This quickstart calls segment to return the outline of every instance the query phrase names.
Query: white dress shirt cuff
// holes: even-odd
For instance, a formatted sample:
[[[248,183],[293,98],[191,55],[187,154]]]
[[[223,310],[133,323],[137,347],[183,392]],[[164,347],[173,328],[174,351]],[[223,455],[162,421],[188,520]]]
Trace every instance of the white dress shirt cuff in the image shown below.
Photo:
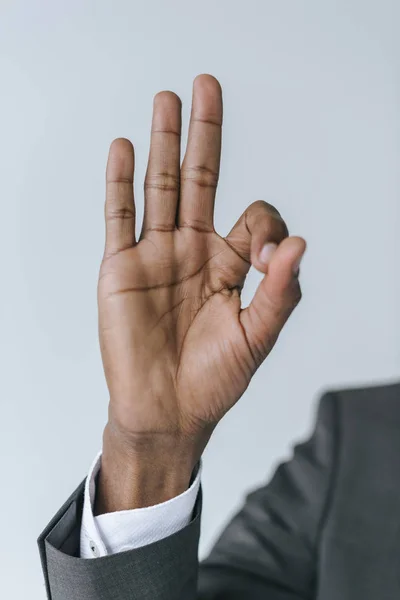
[[[95,480],[101,466],[101,453],[100,451],[92,465],[85,483],[84,500],[80,541],[80,558],[94,558],[137,548],[158,541],[175,533],[189,524],[192,518],[192,514],[199,490],[201,473],[201,462],[196,468],[194,480],[186,491],[180,495],[162,503],[147,507],[103,514],[94,518],[93,509],[96,490]]]

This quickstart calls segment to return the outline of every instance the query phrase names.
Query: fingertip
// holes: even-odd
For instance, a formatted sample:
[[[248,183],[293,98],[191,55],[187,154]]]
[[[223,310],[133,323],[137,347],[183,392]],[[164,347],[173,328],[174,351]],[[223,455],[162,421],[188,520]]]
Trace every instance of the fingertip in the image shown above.
[[[153,101],[154,106],[158,108],[167,108],[171,106],[177,106],[181,107],[182,103],[181,99],[175,92],[168,90],[163,90],[155,94]]]
[[[204,87],[222,92],[222,88],[220,83],[216,77],[207,73],[203,73],[196,76],[193,82],[193,88]]]
[[[299,236],[291,236],[291,238],[290,239],[294,241],[297,245],[302,255],[304,255],[305,252],[307,248],[307,243],[305,239]]]
[[[206,121],[221,126],[223,119],[223,112],[222,89],[220,84],[216,78],[207,74],[201,74],[196,77],[193,84],[192,116],[196,119]]]
[[[292,268],[293,273],[295,277],[299,276],[300,265],[304,256],[305,252],[307,248],[307,244],[305,240],[303,238],[297,237],[296,236],[296,240],[299,242],[298,247],[298,251],[293,263]]]
[[[298,276],[299,267],[306,248],[306,243],[304,239],[297,236],[293,236],[285,239],[281,242],[271,258],[268,268],[268,274],[269,284],[284,293],[287,288],[291,288],[293,278]]]
[[[120,138],[116,138],[111,142],[110,147],[110,153],[113,152],[128,152],[133,153],[134,148],[132,143],[129,139],[122,137],[118,137]]]
[[[306,248],[306,241],[302,238],[298,236],[290,236],[281,241],[279,245],[279,258],[286,263],[292,263],[298,258],[303,256],[305,252]]]
[[[253,264],[259,271],[265,273],[272,258],[278,247],[277,243],[270,242],[266,242],[262,247],[258,255],[254,257]]]
[[[116,138],[111,143],[107,161],[106,176],[107,180],[114,180],[119,179],[123,180],[132,179],[133,175],[135,160],[133,143],[126,138]]]

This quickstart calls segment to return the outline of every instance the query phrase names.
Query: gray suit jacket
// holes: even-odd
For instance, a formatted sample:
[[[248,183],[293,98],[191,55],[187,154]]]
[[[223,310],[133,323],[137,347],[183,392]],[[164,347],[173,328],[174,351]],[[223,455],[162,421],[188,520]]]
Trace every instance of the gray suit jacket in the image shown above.
[[[400,600],[400,383],[362,389],[351,389],[328,392],[323,395],[319,405],[315,428],[311,438],[296,447],[291,460],[279,466],[270,482],[248,495],[243,507],[225,529],[208,558],[199,566],[197,556],[201,509],[201,493],[198,499],[191,523],[181,531],[159,542],[134,550],[96,559],[78,558],[79,539],[84,483],[80,485],[52,520],[38,540],[48,597],[55,600]]]

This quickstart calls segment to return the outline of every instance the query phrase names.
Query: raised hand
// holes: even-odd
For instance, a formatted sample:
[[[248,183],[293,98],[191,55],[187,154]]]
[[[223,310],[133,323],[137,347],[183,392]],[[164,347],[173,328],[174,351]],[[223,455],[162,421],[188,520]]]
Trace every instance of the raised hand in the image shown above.
[[[109,421],[105,429],[99,512],[154,503],[182,491],[216,424],[243,394],[256,370],[271,350],[284,324],[301,297],[297,268],[305,249],[305,241],[298,237],[288,237],[288,230],[278,211],[261,200],[249,205],[225,239],[215,231],[213,221],[214,203],[220,164],[222,114],[222,96],[219,82],[209,75],[201,75],[194,81],[192,110],[187,147],[182,166],[180,162],[181,126],[181,102],[173,92],[162,92],[155,96],[149,161],[145,181],[145,209],[140,240],[135,240],[135,209],[133,193],[134,154],[132,144],[124,138],[112,142],[107,168],[106,218],[106,245],[99,278],[98,293],[100,346],[110,398]],[[241,310],[240,292],[251,264],[265,274],[249,307]],[[149,481],[149,466],[164,485],[152,483],[143,492],[143,480]],[[141,498],[133,490],[141,481]],[[143,465],[147,465],[146,477],[140,477]]]

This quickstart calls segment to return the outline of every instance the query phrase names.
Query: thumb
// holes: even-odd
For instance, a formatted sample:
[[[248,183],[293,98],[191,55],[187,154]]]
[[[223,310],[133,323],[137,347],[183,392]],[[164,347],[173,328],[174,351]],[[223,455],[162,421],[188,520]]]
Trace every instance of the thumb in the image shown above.
[[[267,271],[258,288],[250,305],[240,313],[240,320],[245,332],[249,348],[258,367],[272,349],[284,325],[301,298],[301,291],[298,277],[299,265],[306,248],[306,243],[304,239],[296,236],[292,236],[284,239],[270,255]]]

